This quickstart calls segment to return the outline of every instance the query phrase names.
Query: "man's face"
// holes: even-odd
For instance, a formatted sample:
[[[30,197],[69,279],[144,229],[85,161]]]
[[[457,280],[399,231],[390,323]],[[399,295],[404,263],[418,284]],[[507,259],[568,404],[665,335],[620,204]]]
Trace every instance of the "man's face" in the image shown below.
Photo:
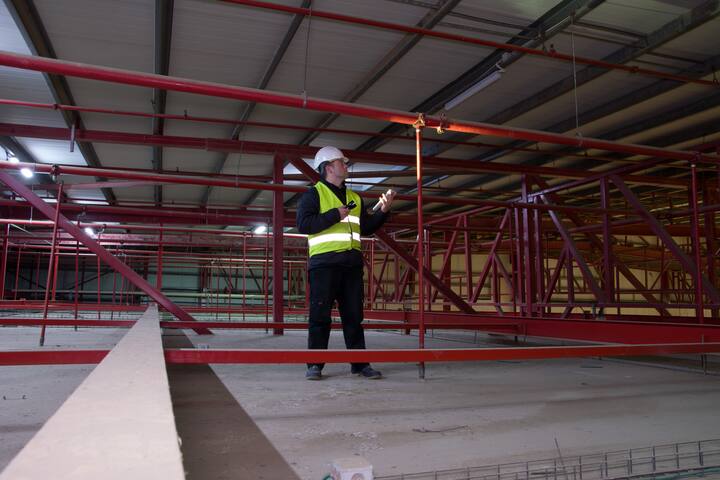
[[[332,170],[332,172],[335,176],[344,180],[348,177],[348,169],[346,163],[341,159],[337,159],[330,162],[329,166]]]

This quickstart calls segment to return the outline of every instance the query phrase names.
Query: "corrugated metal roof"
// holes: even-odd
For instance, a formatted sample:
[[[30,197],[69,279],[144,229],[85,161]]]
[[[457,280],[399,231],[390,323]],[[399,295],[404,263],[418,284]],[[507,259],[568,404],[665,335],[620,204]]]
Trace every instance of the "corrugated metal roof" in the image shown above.
[[[169,75],[243,86],[257,87],[294,19],[291,14],[216,2],[174,0]],[[660,80],[622,72],[608,72],[574,90],[558,90],[556,96],[533,108],[523,108],[529,99],[573,74],[572,63],[525,55],[505,68],[502,78],[449,111],[452,117],[482,121],[513,108],[505,125],[544,130],[575,115],[576,101],[580,115]],[[317,18],[302,20],[269,81],[266,89],[333,99],[345,99],[407,34]],[[146,72],[154,72],[154,2],[126,0],[111,2],[35,0],[37,10],[58,58]],[[361,94],[357,103],[407,110],[423,103],[491,54],[494,49],[424,37]],[[705,3],[701,0],[668,1],[639,0],[632,2],[606,1],[581,15],[577,25],[566,25],[539,47],[600,60]],[[503,43],[558,5],[556,0],[490,2],[462,0],[434,29]],[[716,33],[720,20],[716,18],[643,54],[629,63],[670,72],[691,69],[720,54]],[[707,96],[710,88],[687,84],[581,126],[582,136],[603,135],[622,126],[644,122],[663,112],[680,108]],[[163,167],[167,170],[210,172],[227,157],[221,173],[229,175],[269,175],[272,171],[272,156],[163,148]],[[78,105],[152,113],[152,89],[67,78],[72,93]],[[315,0],[313,9],[412,26],[430,12],[416,3],[382,0]],[[173,92],[168,92],[165,112],[239,120],[248,103]],[[49,103],[54,102],[42,74],[0,68],[1,97]],[[153,150],[149,146],[93,144],[103,166],[152,169]],[[328,114],[257,104],[249,120],[313,127],[319,125]],[[88,129],[152,134],[152,119],[81,113]],[[230,139],[235,125],[166,120],[165,135]],[[77,150],[71,154],[67,142],[21,139],[22,144],[42,162],[83,163]],[[0,122],[65,127],[60,113],[0,105]],[[241,129],[239,140],[298,145],[308,135],[307,131],[249,126]],[[240,205],[253,198],[253,205],[270,205],[271,194],[214,187],[209,204]],[[26,53],[30,52],[4,5],[0,5],[0,38],[5,49]],[[716,118],[716,109],[629,137],[640,140],[668,134]],[[201,203],[205,192],[204,187],[163,186],[165,203]],[[324,132],[310,142],[317,147],[330,144],[354,150],[372,137]],[[328,125],[332,128],[379,132],[389,124],[381,121],[341,116]],[[487,151],[468,147],[448,148],[431,143],[434,132],[426,132],[428,153],[442,148],[444,156],[468,160]],[[153,187],[114,188],[118,201],[154,202]],[[414,154],[414,142],[393,140],[378,149],[382,152]],[[527,160],[531,155],[514,153],[497,160],[510,164]],[[443,185],[459,185],[473,176],[462,175],[443,181]],[[512,144],[510,139],[475,138],[485,143]],[[273,3],[298,6],[299,0],[285,0]],[[98,196],[100,191],[82,191],[85,196]],[[406,177],[394,181],[412,183]],[[580,76],[586,67],[577,65]]]

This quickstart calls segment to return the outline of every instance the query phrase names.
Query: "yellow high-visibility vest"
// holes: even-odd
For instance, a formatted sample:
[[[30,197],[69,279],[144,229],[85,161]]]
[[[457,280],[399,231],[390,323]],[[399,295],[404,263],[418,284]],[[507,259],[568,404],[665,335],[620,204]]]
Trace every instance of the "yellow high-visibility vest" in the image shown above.
[[[309,256],[325,253],[343,251],[352,249],[361,250],[360,221],[360,209],[362,204],[359,196],[350,189],[346,189],[346,197],[347,203],[354,201],[357,207],[351,210],[346,218],[326,229],[316,234],[308,234]],[[319,181],[315,186],[319,197],[321,214],[333,209],[343,206],[343,204],[330,188]]]

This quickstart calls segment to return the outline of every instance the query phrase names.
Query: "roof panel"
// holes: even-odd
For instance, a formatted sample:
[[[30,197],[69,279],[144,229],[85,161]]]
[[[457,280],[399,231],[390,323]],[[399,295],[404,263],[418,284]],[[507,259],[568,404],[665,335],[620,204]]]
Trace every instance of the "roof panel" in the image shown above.
[[[194,149],[163,148],[163,166],[165,170],[173,171],[177,170],[191,172],[212,172],[212,168],[216,161],[224,156],[224,152],[218,152]]]
[[[447,85],[465,72],[475,64],[480,62],[493,51],[492,49],[446,41],[434,38],[425,38],[401,59],[366,93],[357,101],[361,103],[405,110],[409,110]]]
[[[183,185],[176,184],[172,185],[163,185],[163,196],[173,200],[166,202],[172,204],[172,202],[187,203],[191,203],[198,204],[200,201],[205,190],[205,186],[189,185]]]
[[[254,192],[253,190],[229,188],[223,187],[217,187],[212,189],[209,205],[233,205],[238,206],[243,205],[253,196]]]
[[[636,0],[629,2],[614,0],[604,2],[584,17],[583,20],[594,23],[643,34],[651,33],[678,16],[703,3],[703,0],[678,0],[674,1],[652,0]]]
[[[18,138],[18,140],[31,154],[40,163],[74,165],[85,166],[86,162],[76,145],[73,152],[70,151],[70,140],[64,141],[37,139],[32,139]]]
[[[256,87],[272,55],[289,24],[291,16],[262,10],[245,8],[220,2],[200,2],[188,0],[176,0],[173,21],[173,38],[170,60],[170,75],[192,78],[200,80]]]
[[[141,0],[128,0],[108,2],[98,2],[94,0],[74,0],[70,2],[59,2],[52,0],[35,0],[35,4],[51,41],[59,58],[67,60],[148,72],[153,72],[154,3]]]
[[[137,187],[119,188],[114,190],[115,195],[120,202],[127,201],[145,202],[151,205],[154,201],[154,186],[135,186]]]
[[[452,11],[459,12],[483,19],[520,25],[527,25],[533,22],[549,11],[557,5],[557,0],[536,0],[530,2],[526,0],[505,0],[500,2],[464,0],[458,7]]]
[[[151,169],[152,147],[146,146],[101,143],[96,143],[93,144],[97,153],[105,167],[141,169]]]
[[[720,55],[720,41],[718,41],[718,31],[720,31],[720,19],[716,16],[714,19],[707,22],[699,27],[684,34],[662,46],[658,51],[662,53],[703,61],[715,56]]]
[[[266,176],[272,173],[273,167],[273,160],[271,156],[267,155],[241,154],[231,154],[228,159],[221,173],[227,175],[259,175]],[[245,181],[241,179],[238,181]]]
[[[302,23],[269,85],[267,89],[301,94],[305,89],[306,52],[307,54],[307,95],[335,99],[342,99],[352,90],[404,35],[400,33],[357,25],[316,19],[310,21],[306,18]],[[347,15],[357,15],[367,18],[380,18],[385,21],[415,25],[425,13],[422,9],[409,9],[375,0],[366,2],[335,1],[324,4],[336,11],[341,11]],[[309,49],[306,49],[308,34],[308,24],[310,24]],[[372,8],[381,4],[383,8]],[[320,3],[316,8],[322,10]]]
[[[76,0],[72,2],[57,2],[50,0],[37,0],[35,4],[57,55],[59,59],[153,73],[154,9],[153,3],[139,0],[130,0],[114,2],[98,2],[91,0]],[[70,90],[78,105],[83,106],[151,112],[152,89],[67,77]],[[122,120],[108,115],[81,115],[89,129],[117,130],[147,133],[147,120],[127,117]]]

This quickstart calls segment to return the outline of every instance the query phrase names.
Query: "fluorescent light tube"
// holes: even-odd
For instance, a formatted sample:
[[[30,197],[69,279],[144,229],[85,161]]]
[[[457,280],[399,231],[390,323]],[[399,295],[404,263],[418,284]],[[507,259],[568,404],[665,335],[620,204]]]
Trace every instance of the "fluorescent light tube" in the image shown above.
[[[488,87],[497,81],[502,77],[502,73],[500,70],[496,70],[457,96],[446,103],[444,107],[445,110],[450,110],[482,90]]]

